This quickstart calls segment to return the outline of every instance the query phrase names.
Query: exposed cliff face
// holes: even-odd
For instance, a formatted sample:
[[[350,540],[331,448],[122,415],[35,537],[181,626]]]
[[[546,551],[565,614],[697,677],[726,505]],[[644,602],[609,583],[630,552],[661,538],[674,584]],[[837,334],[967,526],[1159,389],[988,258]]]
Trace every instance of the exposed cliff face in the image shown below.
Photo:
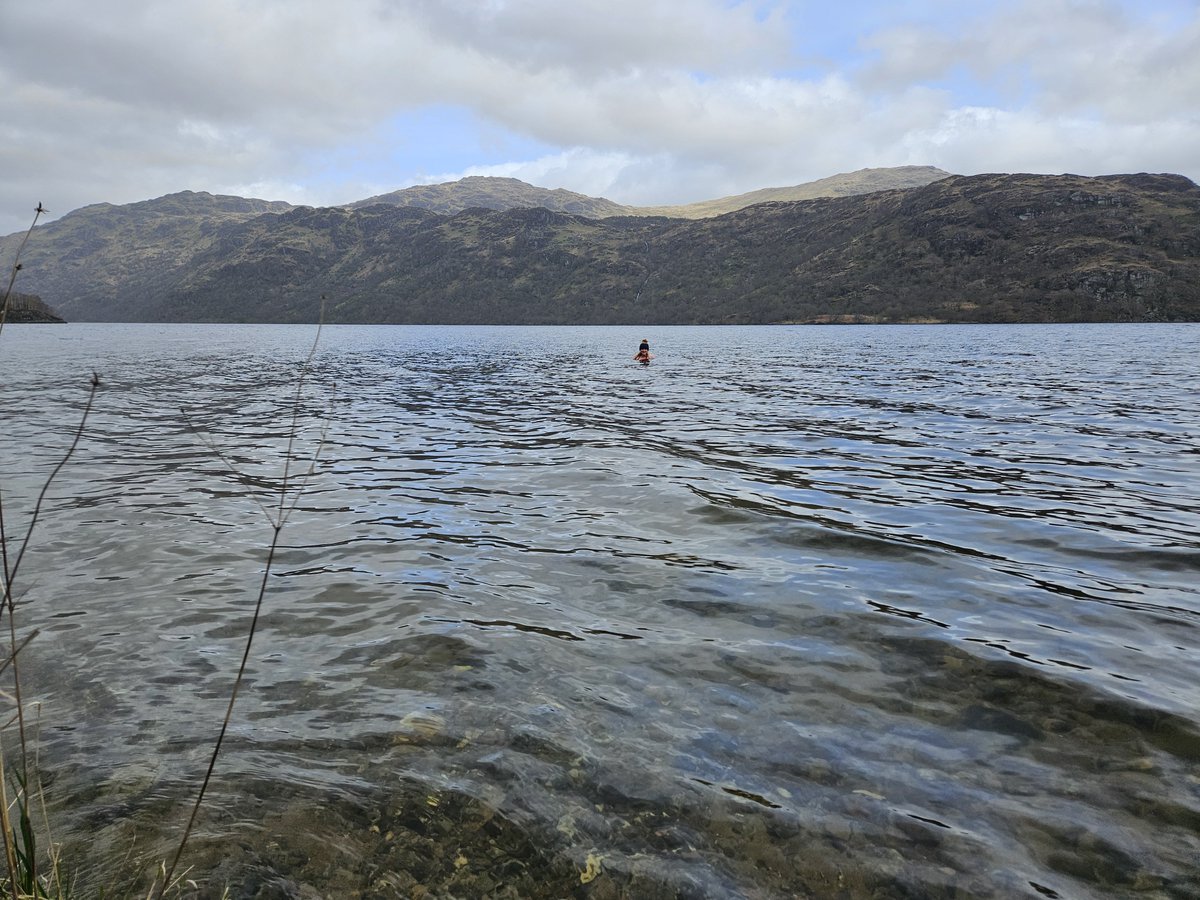
[[[1200,187],[1172,175],[1078,176],[989,175],[945,178],[918,188],[791,202],[768,203],[701,220],[636,217],[593,219],[539,208],[503,210],[469,209],[447,217],[421,208],[374,205],[358,209],[293,208],[260,214],[222,208],[221,219],[170,216],[156,225],[166,236],[157,242],[145,227],[108,231],[94,221],[93,249],[78,256],[79,228],[42,243],[40,264],[54,273],[35,283],[33,264],[22,275],[72,318],[175,321],[313,321],[322,295],[328,296],[327,320],[337,322],[448,323],[715,323],[969,321],[1200,321]]]

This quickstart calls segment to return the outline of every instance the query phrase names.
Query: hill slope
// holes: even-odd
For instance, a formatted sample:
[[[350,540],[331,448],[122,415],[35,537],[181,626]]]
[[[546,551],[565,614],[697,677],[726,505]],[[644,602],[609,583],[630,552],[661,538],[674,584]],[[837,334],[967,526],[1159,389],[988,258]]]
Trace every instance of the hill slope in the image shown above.
[[[66,316],[120,320],[139,317],[140,295],[166,292],[184,277],[194,255],[204,251],[232,225],[268,213],[278,214],[296,208],[289,204],[187,191],[122,206],[101,204],[85,207],[37,228],[23,255],[22,287],[46,294]],[[550,191],[510,178],[470,177],[446,184],[409,188],[350,204],[352,210],[380,204],[425,209],[450,215],[473,208],[506,209],[541,208],[594,218],[622,215],[646,215],[654,210],[639,209],[559,189]],[[900,169],[871,169],[788,188],[779,188],[673,208],[676,215],[689,218],[707,216],[762,200],[818,195],[827,196],[921,183],[946,174],[926,166]],[[0,261],[12,258],[24,234],[18,233],[0,239]]]
[[[138,318],[137,295],[129,292],[132,284],[140,294],[169,290],[198,248],[230,224],[293,208],[290,204],[187,191],[128,205],[99,204],[83,207],[34,230],[21,258],[22,270],[18,286],[44,297],[60,313],[70,319],[83,315],[88,320],[128,320]],[[8,266],[24,234],[19,233],[0,240],[0,257]]]
[[[625,206],[606,199],[592,197],[560,189],[548,190],[511,178],[472,176],[448,183],[411,187],[348,204],[352,210],[379,204],[420,208],[450,215],[472,208],[496,209],[540,208],[592,218],[620,216],[661,216],[692,219],[712,217],[760,203],[843,196],[922,186],[948,176],[947,172],[927,166],[906,166],[893,168],[875,168],[840,174],[796,186],[763,189],[745,194],[681,205],[650,207]]]
[[[541,208],[594,218],[629,214],[630,208],[602,198],[595,198],[562,189],[552,190],[533,186],[514,178],[470,176],[454,182],[411,187],[348,204],[350,209],[359,209],[380,204],[393,206],[421,208],[444,214],[453,214],[471,208],[503,210],[518,208]]]
[[[631,208],[629,215],[657,215],[687,219],[705,218],[731,212],[764,202],[781,202],[830,197],[850,196],[880,191],[920,187],[951,175],[939,168],[924,166],[903,166],[905,167],[861,169],[855,172],[839,174],[800,185],[789,187],[762,189],[744,194],[678,206],[647,207]]]
[[[329,297],[327,320],[334,322],[441,323],[716,323],[968,321],[1000,322],[1200,320],[1200,187],[1173,175],[1079,176],[990,175],[941,179],[922,188],[756,206],[715,218],[693,220],[635,217],[592,219],[539,209],[467,210],[448,217],[421,209],[376,205],[357,210],[300,208],[229,221],[199,237],[186,263],[162,271],[144,267],[68,300],[37,285],[38,292],[69,318],[169,321],[314,321],[322,293]]]

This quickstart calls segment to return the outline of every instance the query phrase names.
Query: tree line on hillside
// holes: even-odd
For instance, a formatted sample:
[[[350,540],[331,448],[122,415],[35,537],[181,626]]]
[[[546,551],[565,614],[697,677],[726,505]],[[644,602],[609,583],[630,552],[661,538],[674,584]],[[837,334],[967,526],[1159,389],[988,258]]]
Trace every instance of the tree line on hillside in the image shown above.
[[[9,293],[7,309],[4,318],[6,322],[29,323],[60,323],[64,321],[37,295],[14,292]]]

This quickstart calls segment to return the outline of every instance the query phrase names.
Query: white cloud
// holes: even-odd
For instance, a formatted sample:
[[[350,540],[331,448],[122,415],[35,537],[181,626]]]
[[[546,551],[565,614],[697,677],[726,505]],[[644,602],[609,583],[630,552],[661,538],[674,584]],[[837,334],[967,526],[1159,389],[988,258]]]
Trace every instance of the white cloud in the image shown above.
[[[637,162],[637,158],[627,153],[613,152],[597,152],[585,147],[576,147],[565,151],[532,160],[487,166],[472,166],[460,172],[449,172],[421,179],[421,183],[439,183],[469,176],[510,177],[552,189],[562,187],[593,196],[601,196],[612,187],[621,174]]]
[[[392,9],[407,11],[439,41],[464,47],[496,64],[530,72],[569,71],[587,80],[651,69],[673,69],[719,73],[786,63],[789,44],[778,3],[764,11],[754,3],[722,3],[705,0],[535,0],[481,4],[473,0],[422,0],[391,3]]]
[[[1200,18],[1193,0],[1028,0],[965,5],[941,0],[853,1],[830,7],[798,2],[677,0],[344,0],[335,7],[315,0],[109,0],[101,16],[81,0],[43,0],[0,7],[0,112],[7,138],[0,146],[0,234],[24,228],[24,209],[41,200],[58,214],[94,201],[127,202],[182,189],[243,192],[307,203],[341,203],[426,179],[431,171],[451,176],[492,171],[631,203],[685,202],[774,185],[793,184],[867,166],[932,163],[954,171],[1177,171],[1199,177]],[[432,104],[480,122],[472,147],[486,162],[471,162],[463,132],[413,135],[406,144],[380,144],[383,123]],[[496,159],[488,133],[513,136],[529,158]],[[428,163],[440,145],[448,163]]]

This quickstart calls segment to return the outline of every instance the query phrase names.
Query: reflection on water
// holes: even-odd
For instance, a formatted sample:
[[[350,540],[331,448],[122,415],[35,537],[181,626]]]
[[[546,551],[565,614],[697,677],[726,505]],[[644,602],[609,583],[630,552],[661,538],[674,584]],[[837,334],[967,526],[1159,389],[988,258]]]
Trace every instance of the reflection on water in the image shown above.
[[[320,462],[285,530],[247,683],[191,859],[204,896],[289,897],[1051,897],[1200,895],[1200,662],[1200,534],[1196,328],[1189,326],[658,329],[652,366],[628,361],[638,334],[617,328],[327,328],[299,410],[302,453],[310,453],[328,420]],[[68,437],[93,367],[106,384],[78,458],[63,473],[28,561],[19,622],[42,632],[26,652],[24,677],[43,701],[42,756],[58,818],[89,867],[130,846],[153,859],[177,834],[228,697],[271,531],[261,507],[278,488],[299,365],[313,336],[303,327],[67,326],[6,329],[0,355],[5,451],[0,457],[6,519],[18,523]]]

